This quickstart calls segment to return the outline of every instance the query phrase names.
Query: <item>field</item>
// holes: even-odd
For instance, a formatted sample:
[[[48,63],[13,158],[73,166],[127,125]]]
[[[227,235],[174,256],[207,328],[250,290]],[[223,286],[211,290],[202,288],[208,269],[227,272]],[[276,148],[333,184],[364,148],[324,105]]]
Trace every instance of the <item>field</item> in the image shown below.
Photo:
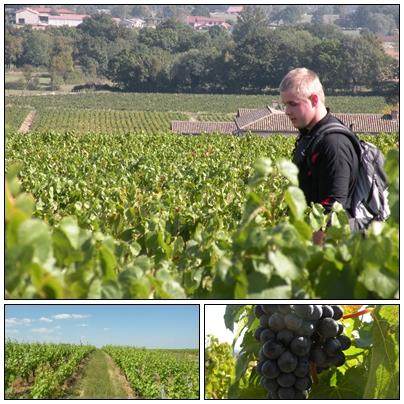
[[[199,367],[197,350],[155,350],[127,347],[109,346],[99,349],[89,346],[57,344],[21,343],[6,341],[5,386],[6,398],[34,398],[39,399],[62,398],[167,398],[190,399],[199,397]],[[105,379],[103,384],[110,384],[114,395],[102,395],[107,386],[100,386],[92,393],[86,393],[85,379],[91,379],[91,372],[98,372],[98,378]],[[117,386],[113,384],[128,385],[126,393],[124,389],[116,397]],[[121,379],[110,376],[117,372],[118,367],[122,373]],[[93,363],[97,365],[93,371]]]
[[[398,290],[398,135],[363,136],[378,145],[387,156],[387,168],[392,182],[390,199],[393,215],[382,231],[374,229],[366,239],[347,233],[342,213],[334,212],[336,228],[330,232],[323,250],[311,244],[312,230],[322,226],[325,215],[316,208],[310,215],[296,183],[296,173],[288,160],[295,138],[279,135],[263,138],[253,136],[239,137],[217,135],[203,136],[177,136],[163,129],[149,130],[146,126],[142,132],[116,131],[118,117],[166,117],[173,113],[164,111],[164,102],[155,104],[155,111],[147,115],[148,101],[157,95],[145,94],[143,113],[132,111],[108,111],[116,119],[107,125],[116,133],[94,132],[81,137],[71,133],[55,115],[43,129],[24,136],[9,132],[6,137],[6,166],[8,185],[6,196],[6,296],[13,298],[154,298],[335,297],[396,297]],[[210,115],[215,101],[225,96],[207,97],[203,103],[180,95],[171,97],[171,109],[177,109],[188,98],[189,104],[182,114]],[[101,117],[85,130],[96,128],[102,117],[98,110],[85,110],[92,105],[90,101],[79,111],[73,112],[72,117],[85,116],[88,122],[92,115]],[[122,94],[116,98],[116,109],[124,99],[134,101],[139,95]],[[110,102],[110,95],[97,95],[100,108]],[[40,96],[26,98],[30,103],[47,104]],[[53,106],[66,102],[67,98],[55,96]],[[227,103],[223,103],[217,114],[226,114]],[[21,97],[12,102],[22,106]],[[60,116],[71,111],[60,109]],[[79,101],[79,94],[70,97]],[[51,115],[51,108],[43,107]]]
[[[106,109],[140,111],[182,112],[231,113],[235,114],[238,108],[260,108],[271,103],[272,99],[278,100],[280,96],[262,95],[220,95],[198,94],[175,94],[153,93],[85,93],[67,94],[61,95],[13,96],[6,96],[5,103],[11,106],[28,106],[37,110],[52,108]],[[380,113],[387,106],[383,97],[347,96],[331,97],[330,95],[327,99],[327,104],[333,112],[357,113],[361,112],[372,113]]]

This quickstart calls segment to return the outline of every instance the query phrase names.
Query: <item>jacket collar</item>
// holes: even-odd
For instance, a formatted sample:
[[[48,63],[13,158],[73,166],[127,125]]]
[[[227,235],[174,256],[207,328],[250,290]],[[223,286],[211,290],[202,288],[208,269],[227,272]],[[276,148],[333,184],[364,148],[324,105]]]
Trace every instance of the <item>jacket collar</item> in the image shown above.
[[[305,128],[301,129],[299,129],[300,136],[307,136],[312,134],[316,132],[323,124],[327,123],[330,118],[331,118],[330,110],[327,106],[326,111],[327,109],[327,114],[310,129]]]

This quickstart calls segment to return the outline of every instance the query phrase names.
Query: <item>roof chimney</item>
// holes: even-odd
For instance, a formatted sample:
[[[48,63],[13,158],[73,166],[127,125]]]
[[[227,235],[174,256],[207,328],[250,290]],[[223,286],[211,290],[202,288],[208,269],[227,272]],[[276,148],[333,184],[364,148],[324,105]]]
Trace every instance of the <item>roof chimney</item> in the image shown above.
[[[399,111],[397,110],[392,110],[391,113],[391,119],[394,120],[398,120],[399,118]]]

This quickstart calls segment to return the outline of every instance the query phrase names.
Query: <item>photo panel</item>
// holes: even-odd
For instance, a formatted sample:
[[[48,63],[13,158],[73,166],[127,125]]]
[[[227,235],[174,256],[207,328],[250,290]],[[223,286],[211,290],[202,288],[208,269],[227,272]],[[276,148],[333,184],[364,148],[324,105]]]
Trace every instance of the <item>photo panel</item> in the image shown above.
[[[4,309],[5,324],[4,328],[5,342],[4,371],[5,375],[4,394],[6,399],[162,399],[196,400],[200,398],[200,305],[194,304],[5,304]]]
[[[206,304],[204,308],[205,340],[204,369],[204,399],[269,399],[280,400],[319,399],[324,400],[399,399],[399,318],[400,306],[396,304],[325,304],[254,304]]]

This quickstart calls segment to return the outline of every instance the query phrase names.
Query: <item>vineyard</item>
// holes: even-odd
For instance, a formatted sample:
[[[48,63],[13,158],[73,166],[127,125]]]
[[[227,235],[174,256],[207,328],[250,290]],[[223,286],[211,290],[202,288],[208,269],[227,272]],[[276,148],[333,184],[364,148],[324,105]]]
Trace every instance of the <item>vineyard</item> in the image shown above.
[[[234,113],[240,108],[259,108],[271,103],[271,99],[278,99],[279,95],[225,95],[203,94],[175,94],[153,93],[123,93],[114,92],[110,93],[73,94],[53,95],[23,96],[5,96],[5,106],[12,106],[29,107],[39,111],[47,108],[70,109],[86,109],[146,111],[152,112],[157,111],[165,112],[186,111],[197,113],[201,111],[208,113]],[[351,113],[381,113],[387,105],[383,97],[355,96],[340,96],[336,97],[328,96],[327,103],[332,112]]]
[[[179,113],[157,112],[138,112],[134,111],[75,109],[65,109],[49,108],[39,112],[32,128],[33,131],[44,132],[48,131],[56,127],[60,131],[72,131],[76,133],[89,133],[99,132],[112,133],[147,132],[166,131],[170,129],[171,120],[187,120],[187,115]]]
[[[96,349],[90,346],[59,344],[19,343],[11,341],[6,341],[5,352],[5,393],[7,399],[24,398],[44,399],[55,398],[67,398],[71,393],[71,386],[81,378],[85,367],[83,360]],[[199,397],[199,367],[197,350],[152,350],[127,347],[107,346],[102,349],[105,353],[109,354],[122,370],[127,380],[139,398],[167,398],[190,399]]]
[[[63,388],[64,383],[76,370],[78,365],[88,354],[94,350],[94,347],[88,346],[64,344],[19,343],[10,341],[6,341],[5,348],[5,392],[6,398],[32,398],[36,399],[45,398],[58,398],[64,393]]]
[[[295,139],[279,135],[266,138],[247,136],[242,138],[216,135],[191,137],[177,136],[166,133],[113,135],[97,133],[77,137],[69,133],[45,132],[22,136],[11,133],[6,137],[6,298],[244,298],[248,297],[287,298],[398,298],[398,135],[363,136],[379,146],[386,155],[386,169],[390,183],[391,218],[385,223],[373,223],[365,238],[350,232],[345,213],[336,204],[324,247],[314,246],[311,239],[313,231],[324,227],[328,219],[320,206],[307,207],[302,192],[297,186],[296,168],[288,159]]]
[[[350,399],[399,399],[399,305],[362,306],[358,305],[290,305],[262,304],[260,305],[228,305],[224,319],[227,328],[235,330],[238,337],[242,334],[241,351],[235,354],[226,349],[213,338],[207,341],[205,363],[206,398],[243,399]]]
[[[46,132],[53,131],[83,134],[100,132],[109,134],[138,132],[153,133],[160,131],[169,131],[173,120],[190,121],[232,121],[238,108],[260,108],[272,101],[268,96],[257,96],[178,94],[169,94],[104,93],[100,94],[76,94],[54,95],[20,96],[7,96],[5,115],[7,132],[18,130],[26,115],[31,111],[35,111],[35,117],[30,129],[31,132]],[[386,110],[387,106],[382,97],[340,97],[327,97],[332,110],[336,112],[369,112],[380,113]]]
[[[130,383],[140,396],[146,398],[191,399],[195,399],[199,397],[199,362],[197,352],[191,350],[187,351],[153,350],[140,349],[136,348],[108,346],[104,349],[115,361],[122,370]]]
[[[17,106],[13,107],[5,107],[6,125],[9,131],[14,131],[18,130],[27,115],[30,111],[30,108],[25,107],[21,106]]]

